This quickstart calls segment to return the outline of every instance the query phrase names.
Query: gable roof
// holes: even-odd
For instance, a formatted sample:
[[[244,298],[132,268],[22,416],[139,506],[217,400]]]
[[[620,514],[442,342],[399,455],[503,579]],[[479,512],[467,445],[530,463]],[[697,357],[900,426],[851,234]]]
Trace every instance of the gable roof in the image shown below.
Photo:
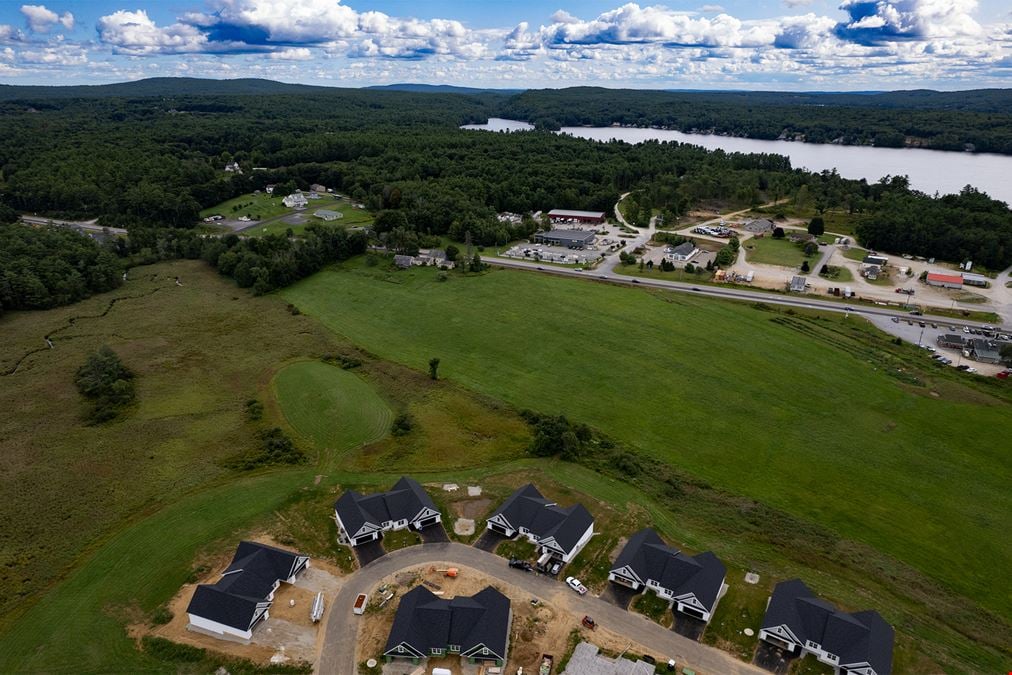
[[[837,609],[831,604],[819,598],[798,578],[777,584],[772,595],[762,624],[765,629],[771,629],[786,624],[803,645],[809,640],[821,645],[822,649],[838,656],[841,666],[868,662],[878,675],[886,675],[891,672],[894,630],[877,612],[867,611],[850,614]]]
[[[554,538],[563,550],[570,552],[594,521],[593,516],[580,503],[564,508],[544,498],[533,484],[528,483],[510,495],[490,517],[501,515],[515,528],[525,528],[541,539]]]
[[[197,587],[186,612],[242,630],[248,630],[259,604],[270,603],[269,597],[278,582],[290,578],[300,559],[306,556],[256,542],[242,541],[237,547],[232,561],[215,584],[202,584]]]
[[[350,535],[354,535],[364,525],[368,523],[379,529],[387,521],[411,520],[425,508],[438,511],[433,501],[417,481],[407,477],[401,477],[390,491],[365,495],[350,490],[344,493],[335,503],[334,507],[342,523]]]
[[[708,610],[712,610],[726,575],[726,566],[711,552],[702,553],[696,556],[689,556],[667,545],[653,529],[645,528],[631,536],[612,567],[616,570],[627,566],[643,581],[651,579],[672,592],[676,597],[692,593]]]
[[[673,248],[671,252],[677,255],[685,255],[691,253],[697,249],[694,243],[690,241],[686,241]]]
[[[506,657],[510,615],[510,599],[490,586],[472,596],[458,596],[451,599],[439,598],[426,587],[417,586],[403,596],[398,607],[384,653],[390,652],[402,643],[427,656],[432,648],[445,649],[450,645],[459,646],[462,653],[483,645],[500,658]]]

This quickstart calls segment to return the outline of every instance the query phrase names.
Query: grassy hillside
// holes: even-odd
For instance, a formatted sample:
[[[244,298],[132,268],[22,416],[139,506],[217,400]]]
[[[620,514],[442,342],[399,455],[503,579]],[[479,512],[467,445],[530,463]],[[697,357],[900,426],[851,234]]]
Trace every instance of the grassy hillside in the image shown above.
[[[244,402],[258,395],[258,382],[286,359],[331,350],[333,342],[314,320],[287,313],[284,303],[258,301],[200,262],[184,262],[131,269],[131,280],[117,290],[68,307],[42,312],[7,314],[0,321],[4,344],[0,355],[0,403],[0,491],[6,497],[0,501],[0,585],[5,621],[22,599],[48,586],[80,555],[129,518],[154,509],[180,495],[231,475],[221,464],[237,454],[257,448],[256,427],[245,419]],[[73,383],[74,373],[90,352],[107,343],[137,375],[137,403],[120,420],[90,427],[82,419],[86,408]],[[42,337],[49,335],[55,347],[47,350]]]
[[[354,263],[318,275],[285,291],[286,297],[332,329],[384,357],[421,369],[432,355],[442,358],[442,374],[488,395],[545,412],[567,414],[719,487],[746,495],[879,549],[1007,617],[1011,598],[994,591],[993,571],[1010,566],[1012,547],[1004,533],[1012,503],[1007,487],[1012,467],[1005,446],[1012,429],[1009,403],[948,380],[919,387],[909,365],[877,353],[886,345],[857,319],[789,317],[735,304],[501,270],[479,277],[438,282],[434,271],[395,273]],[[927,369],[926,356],[910,355]]]

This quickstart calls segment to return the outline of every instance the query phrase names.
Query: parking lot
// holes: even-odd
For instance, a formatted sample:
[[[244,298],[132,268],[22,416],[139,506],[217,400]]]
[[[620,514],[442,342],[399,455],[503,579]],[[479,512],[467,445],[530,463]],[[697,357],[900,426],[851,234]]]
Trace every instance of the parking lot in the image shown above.
[[[960,350],[952,348],[943,348],[938,346],[937,339],[941,335],[958,334],[966,338],[984,336],[963,332],[962,328],[939,323],[931,317],[912,317],[895,321],[887,317],[870,316],[869,320],[882,330],[912,344],[921,344],[932,347],[935,353],[944,355],[952,360],[951,367],[969,366],[977,370],[979,374],[991,376],[1006,369],[1004,366],[977,362],[964,356]],[[924,322],[924,327],[919,326]]]

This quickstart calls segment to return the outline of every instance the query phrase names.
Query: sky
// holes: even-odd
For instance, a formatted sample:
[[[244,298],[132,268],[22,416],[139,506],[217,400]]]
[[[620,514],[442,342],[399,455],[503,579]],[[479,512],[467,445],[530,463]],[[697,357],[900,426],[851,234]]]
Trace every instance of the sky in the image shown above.
[[[53,0],[46,5],[0,0],[0,84],[96,84],[162,76],[226,78],[257,77],[289,82],[349,87],[408,82],[503,88],[537,88],[587,85],[660,89],[720,89],[848,91],[929,88],[948,90],[1012,86],[1012,5],[1006,0],[712,0],[658,4],[593,0],[469,0]]]

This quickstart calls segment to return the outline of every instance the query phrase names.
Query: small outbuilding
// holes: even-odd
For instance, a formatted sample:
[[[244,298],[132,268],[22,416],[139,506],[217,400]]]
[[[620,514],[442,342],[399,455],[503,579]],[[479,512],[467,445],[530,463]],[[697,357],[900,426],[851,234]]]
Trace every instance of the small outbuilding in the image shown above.
[[[795,276],[791,278],[789,285],[789,291],[792,292],[802,293],[805,291],[807,284],[807,277]]]
[[[343,218],[343,213],[328,209],[317,209],[314,213],[315,216],[329,222],[342,218]]]

